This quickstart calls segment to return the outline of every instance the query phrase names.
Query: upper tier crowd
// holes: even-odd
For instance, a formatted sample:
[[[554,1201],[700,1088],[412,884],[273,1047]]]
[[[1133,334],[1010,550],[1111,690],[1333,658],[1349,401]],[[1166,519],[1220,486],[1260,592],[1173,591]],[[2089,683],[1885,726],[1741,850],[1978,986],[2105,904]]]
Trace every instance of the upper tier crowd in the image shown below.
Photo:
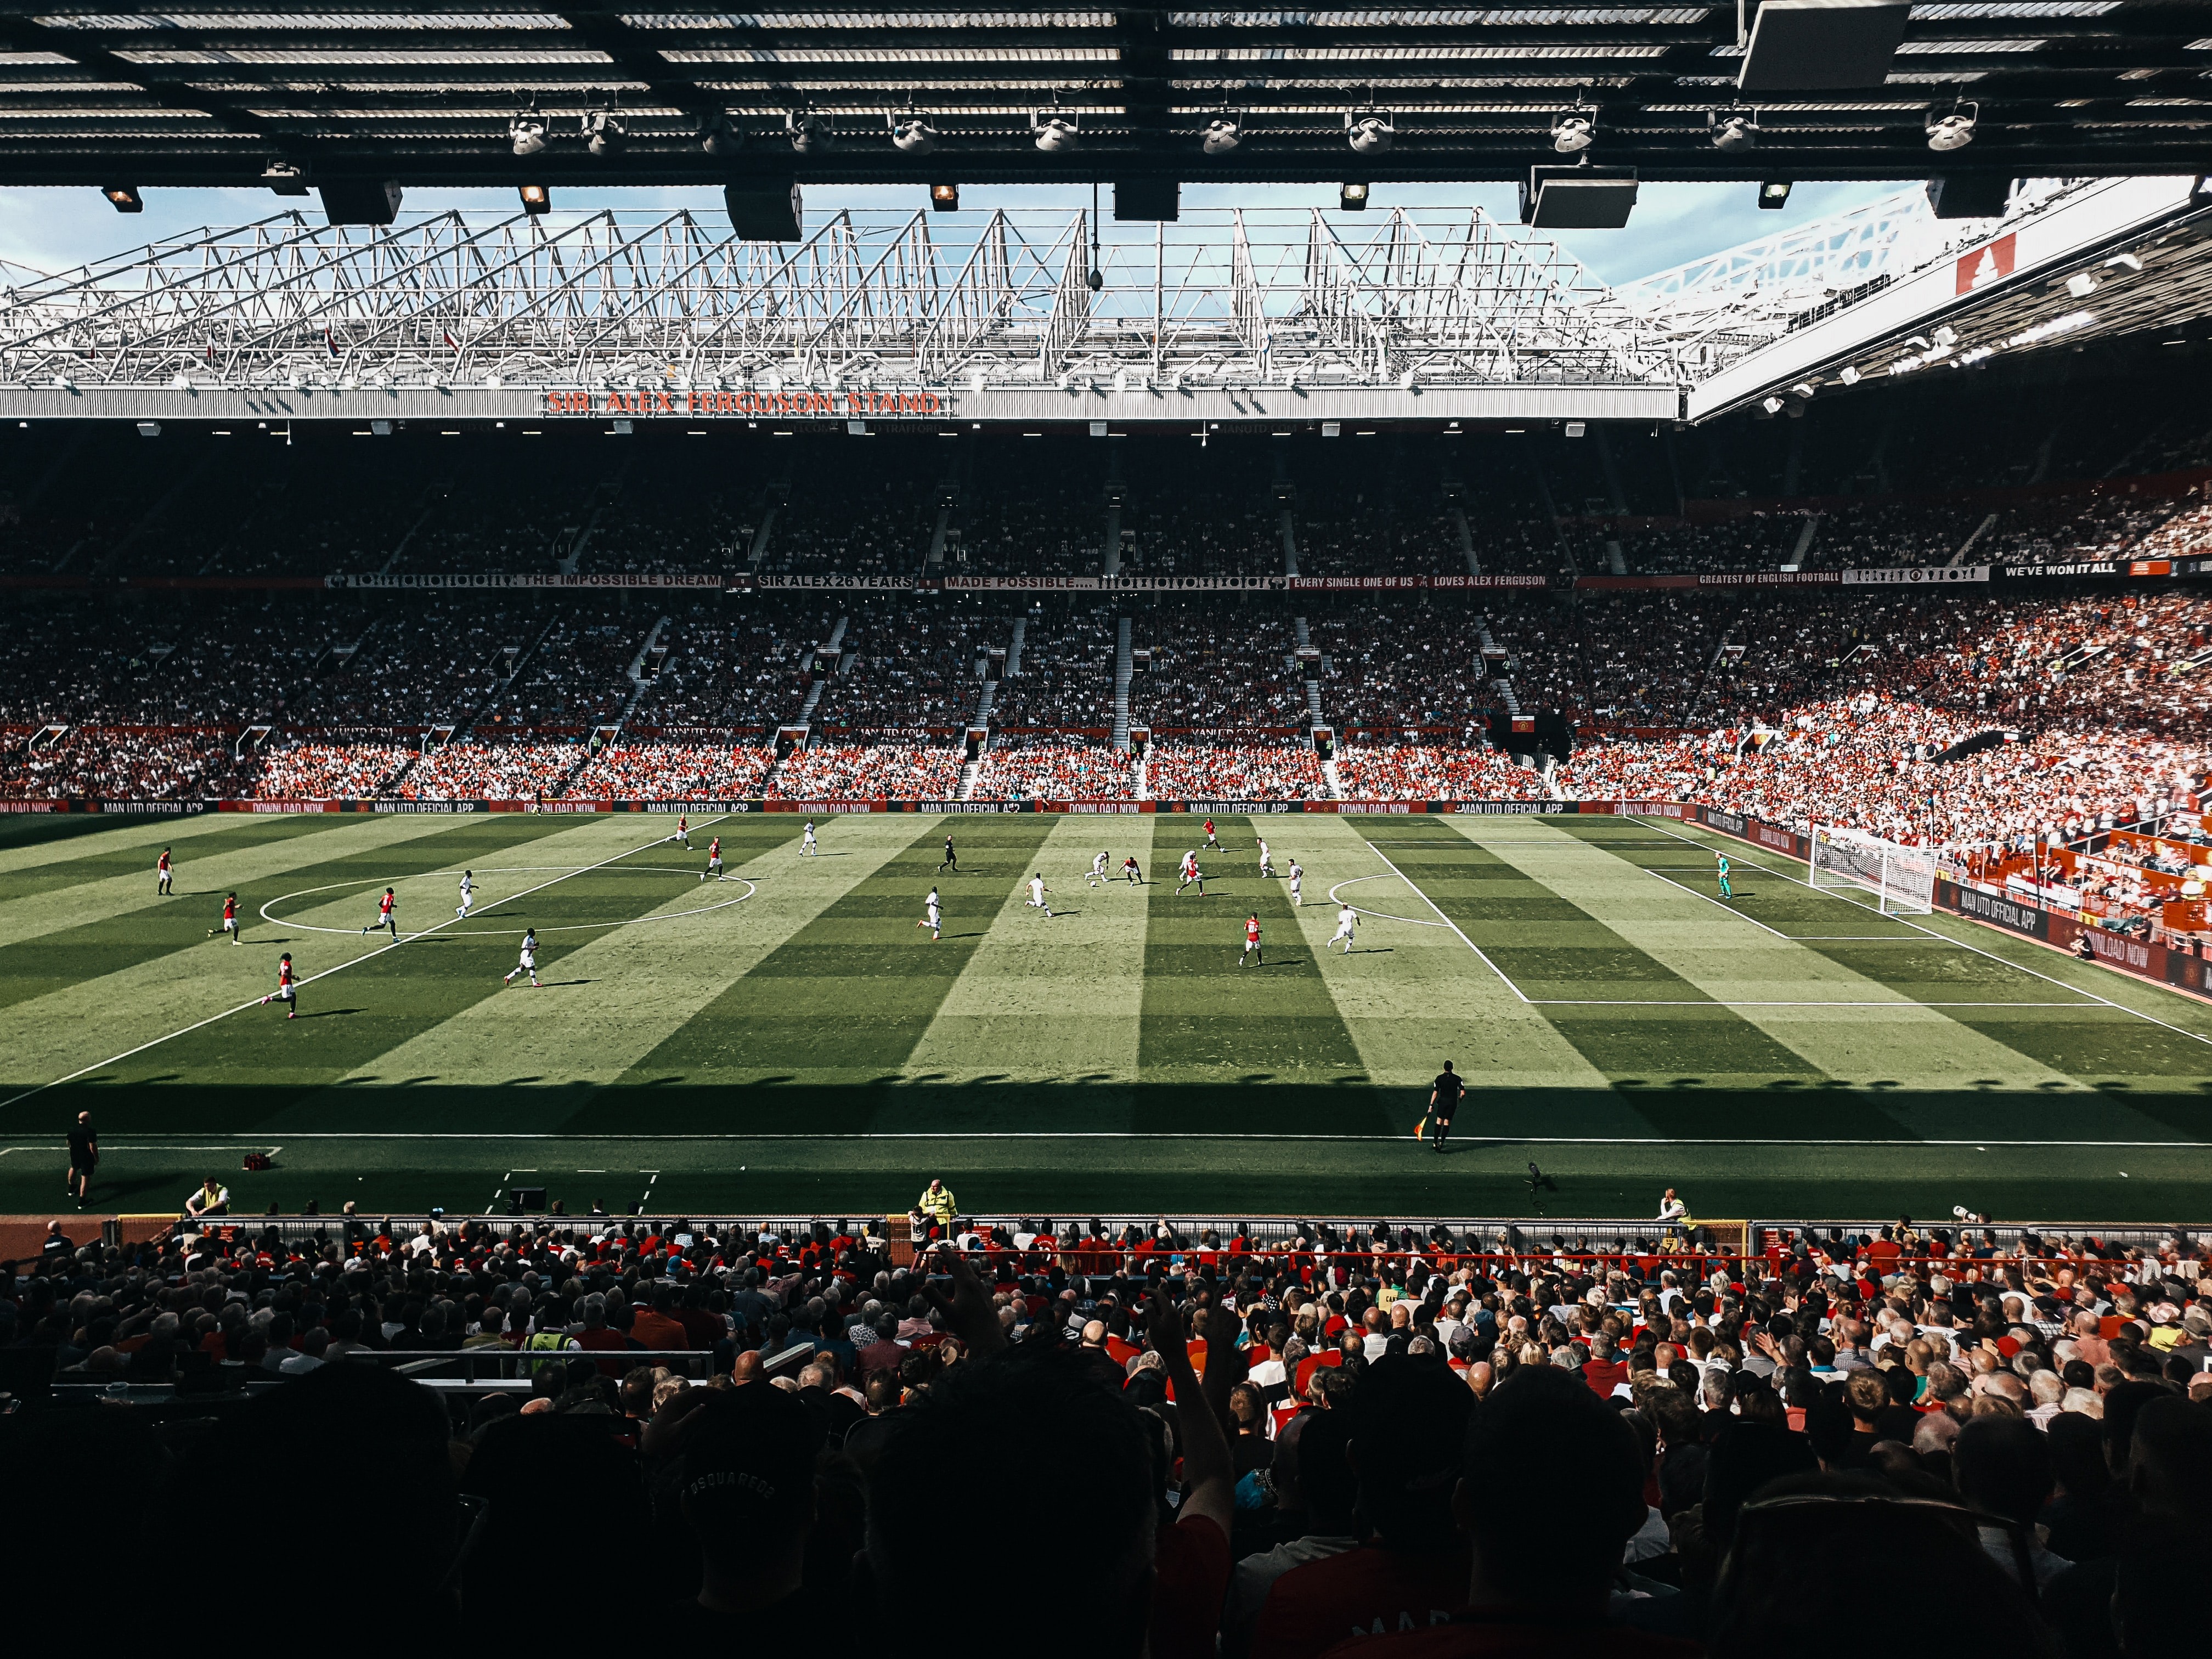
[[[250,1489],[272,1515],[386,1516],[407,1544],[347,1589],[349,1616],[428,1638],[512,1635],[520,1592],[575,1516],[627,1540],[620,1595],[563,1597],[562,1631],[591,1638],[653,1631],[761,1652],[819,1646],[825,1624],[878,1631],[919,1620],[969,1651],[1011,1651],[1003,1605],[945,1595],[946,1528],[1049,1523],[1022,1577],[1054,1620],[1050,1650],[1085,1659],[1698,1659],[1816,1650],[1867,1598],[1913,1644],[2054,1659],[2125,1659],[2185,1651],[2202,1636],[2192,1584],[2212,1537],[2212,1320],[2203,1243],[2177,1232],[2149,1244],[1888,1225],[1765,1231],[1739,1255],[1697,1235],[1608,1239],[1463,1235],[1443,1224],[972,1222],[933,1182],[915,1214],[939,1247],[910,1264],[870,1227],[618,1222],[380,1224],[344,1215],[319,1233],[217,1217],[143,1245],[76,1245],[56,1224],[40,1257],[0,1267],[0,1348],[30,1407],[5,1420],[0,1474],[27,1512],[52,1516],[96,1493],[137,1565],[102,1589],[107,1616],[151,1614],[205,1583],[205,1560],[158,1541],[210,1496]],[[265,1574],[254,1607],[289,1628],[328,1613],[330,1584],[307,1571]]]

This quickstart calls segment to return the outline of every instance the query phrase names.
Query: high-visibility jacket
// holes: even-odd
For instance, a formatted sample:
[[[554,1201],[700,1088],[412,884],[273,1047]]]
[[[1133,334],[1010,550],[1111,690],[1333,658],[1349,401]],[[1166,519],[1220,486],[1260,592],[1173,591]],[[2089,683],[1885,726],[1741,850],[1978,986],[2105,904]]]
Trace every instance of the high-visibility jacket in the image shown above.
[[[915,1208],[939,1224],[949,1224],[958,1213],[957,1203],[950,1189],[939,1187],[922,1192]]]

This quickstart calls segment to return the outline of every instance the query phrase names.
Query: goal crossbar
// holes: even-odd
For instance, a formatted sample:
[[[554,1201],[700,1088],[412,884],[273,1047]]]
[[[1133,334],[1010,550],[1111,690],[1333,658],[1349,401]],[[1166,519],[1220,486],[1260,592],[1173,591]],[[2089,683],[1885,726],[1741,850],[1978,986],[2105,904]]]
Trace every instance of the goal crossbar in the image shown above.
[[[1875,896],[1878,911],[1886,915],[1925,915],[1932,913],[1936,862],[1932,850],[1903,845],[1863,832],[1832,826],[1815,827],[1812,838],[1811,886],[1826,890],[1853,890]]]

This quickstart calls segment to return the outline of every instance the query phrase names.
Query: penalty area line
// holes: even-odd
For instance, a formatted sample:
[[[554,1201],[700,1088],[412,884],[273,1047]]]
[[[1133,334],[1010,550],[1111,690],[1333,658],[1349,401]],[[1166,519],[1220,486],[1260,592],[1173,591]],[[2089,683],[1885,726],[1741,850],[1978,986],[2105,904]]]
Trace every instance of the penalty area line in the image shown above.
[[[1958,939],[1902,916],[1887,918],[1939,941],[1965,950],[2029,975],[2203,1045],[2212,1048],[2212,1037],[2175,1025],[2147,1012],[2022,964],[1964,939]],[[1753,867],[1813,891],[1831,890],[1814,889],[1808,881],[1765,865],[1753,864]],[[1668,828],[1663,823],[1648,826],[1692,846],[1709,846]],[[1865,912],[1870,908],[1860,902],[1856,907]]]
[[[0,1100],[0,1111],[51,1089],[120,1063],[173,1040],[203,1029],[240,1012],[262,1006],[268,999],[255,997],[118,1054]],[[460,918],[453,917],[296,981],[303,988],[455,926]],[[494,902],[486,910],[515,902],[577,876],[609,866],[639,853],[665,843],[669,837],[662,836],[590,865],[574,870]],[[719,814],[702,820],[702,828],[729,814]]]

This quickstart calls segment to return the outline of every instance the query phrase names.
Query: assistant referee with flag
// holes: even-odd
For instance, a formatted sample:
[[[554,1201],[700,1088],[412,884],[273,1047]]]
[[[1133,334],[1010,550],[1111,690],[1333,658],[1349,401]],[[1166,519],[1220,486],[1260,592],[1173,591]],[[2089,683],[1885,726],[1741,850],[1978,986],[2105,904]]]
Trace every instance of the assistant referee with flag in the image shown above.
[[[1452,1060],[1444,1060],[1442,1071],[1433,1081],[1431,1099],[1420,1127],[1417,1128],[1416,1136],[1419,1139],[1425,1130],[1430,1132],[1433,1151],[1443,1154],[1453,1116],[1463,1093],[1463,1081],[1455,1072]]]

